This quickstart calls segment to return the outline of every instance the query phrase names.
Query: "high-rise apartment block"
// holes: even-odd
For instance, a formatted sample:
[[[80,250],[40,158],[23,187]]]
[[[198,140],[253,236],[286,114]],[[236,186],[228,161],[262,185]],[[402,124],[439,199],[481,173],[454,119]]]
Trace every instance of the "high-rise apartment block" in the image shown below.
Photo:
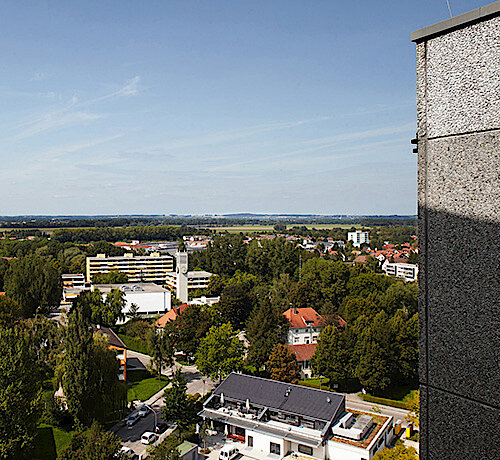
[[[369,232],[365,231],[356,231],[354,232],[348,232],[348,240],[353,242],[353,246],[358,247],[360,247],[363,243],[369,244]]]
[[[86,277],[88,282],[92,282],[92,275],[100,273],[108,273],[114,270],[127,274],[129,282],[154,282],[162,284],[166,282],[168,274],[173,271],[173,258],[169,255],[161,255],[157,252],[147,256],[136,256],[132,253],[127,253],[122,256],[112,256],[108,257],[104,254],[99,254],[95,257],[87,257],[86,262]]]

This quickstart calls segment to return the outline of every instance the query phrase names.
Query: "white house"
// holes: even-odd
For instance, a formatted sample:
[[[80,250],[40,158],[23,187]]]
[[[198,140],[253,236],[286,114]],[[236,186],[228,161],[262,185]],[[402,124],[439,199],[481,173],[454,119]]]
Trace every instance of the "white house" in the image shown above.
[[[362,460],[369,460],[380,450],[389,444],[393,436],[393,418],[380,415],[346,409],[344,395],[242,374],[231,373],[216,389],[204,405],[200,415],[209,422],[212,429],[225,434],[228,439],[238,443],[239,450],[245,456],[260,460],[266,458],[275,459],[294,458],[298,455],[323,460],[329,459]]]
[[[123,311],[125,315],[130,311],[132,304],[138,305],[137,314],[142,315],[152,315],[163,314],[171,309],[171,295],[170,291],[160,286],[153,283],[127,283],[123,284],[109,284],[93,285],[93,289],[97,288],[102,292],[104,297],[113,289],[118,289],[123,292],[126,301],[126,305]]]

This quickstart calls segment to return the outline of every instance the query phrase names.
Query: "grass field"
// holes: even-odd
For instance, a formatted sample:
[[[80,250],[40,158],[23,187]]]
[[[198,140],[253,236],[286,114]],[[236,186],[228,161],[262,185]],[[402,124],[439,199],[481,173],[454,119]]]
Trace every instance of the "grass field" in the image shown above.
[[[152,376],[149,372],[141,370],[136,370],[134,371],[129,371],[127,375],[128,382],[132,384],[128,389],[127,396],[128,401],[138,400],[145,401],[163,388],[168,384],[169,380],[167,377],[162,376],[161,381],[158,380],[158,376]]]
[[[207,228],[218,232],[222,232],[237,233],[273,231],[273,225],[255,225],[247,224],[249,225],[235,226],[210,227],[202,226],[198,228]],[[287,229],[290,229],[295,226],[304,226],[310,229],[314,228],[318,230],[326,230],[334,228],[349,229],[352,227],[360,228],[360,226],[349,224],[290,224],[292,225],[287,225]],[[370,227],[364,226],[365,229]]]
[[[57,454],[61,452],[64,448],[68,446],[72,437],[77,431],[66,431],[56,427],[46,424],[40,424],[37,430],[37,435],[35,441],[35,458],[42,460],[53,460],[57,458]]]

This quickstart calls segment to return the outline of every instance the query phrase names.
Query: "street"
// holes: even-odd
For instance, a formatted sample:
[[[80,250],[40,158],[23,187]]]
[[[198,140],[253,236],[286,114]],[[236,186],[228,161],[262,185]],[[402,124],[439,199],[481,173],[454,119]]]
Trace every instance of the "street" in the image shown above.
[[[129,447],[138,455],[143,455],[146,451],[148,446],[141,443],[141,437],[144,432],[149,431],[154,431],[156,412],[157,422],[163,421],[161,417],[161,407],[164,405],[162,395],[164,390],[162,390],[145,402],[145,403],[152,407],[155,412],[149,411],[145,417],[142,417],[131,427],[126,426],[123,422],[114,426],[111,431],[115,432],[122,441],[123,445]],[[202,395],[215,388],[215,384],[208,378],[202,377],[195,366],[182,366],[176,362],[175,368],[181,368],[182,373],[187,382],[187,394],[198,394]],[[147,367],[151,358],[147,355],[129,350],[127,352],[127,362],[129,359],[133,362],[138,361],[145,367]],[[175,425],[171,424],[166,431],[161,436],[160,441],[166,437],[175,429]],[[170,368],[162,370],[162,374],[171,377],[173,370]],[[136,410],[142,405],[138,403]],[[169,388],[170,384],[165,387]]]

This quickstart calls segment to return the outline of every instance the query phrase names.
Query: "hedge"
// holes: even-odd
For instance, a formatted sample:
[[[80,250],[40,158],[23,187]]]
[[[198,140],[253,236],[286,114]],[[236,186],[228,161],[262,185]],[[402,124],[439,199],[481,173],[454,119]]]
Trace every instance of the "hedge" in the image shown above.
[[[365,395],[361,394],[360,393],[360,397],[365,401],[394,407],[402,409],[407,410],[409,409],[407,403],[406,403],[402,401],[397,401],[389,399],[378,397],[373,396],[366,394]]]

